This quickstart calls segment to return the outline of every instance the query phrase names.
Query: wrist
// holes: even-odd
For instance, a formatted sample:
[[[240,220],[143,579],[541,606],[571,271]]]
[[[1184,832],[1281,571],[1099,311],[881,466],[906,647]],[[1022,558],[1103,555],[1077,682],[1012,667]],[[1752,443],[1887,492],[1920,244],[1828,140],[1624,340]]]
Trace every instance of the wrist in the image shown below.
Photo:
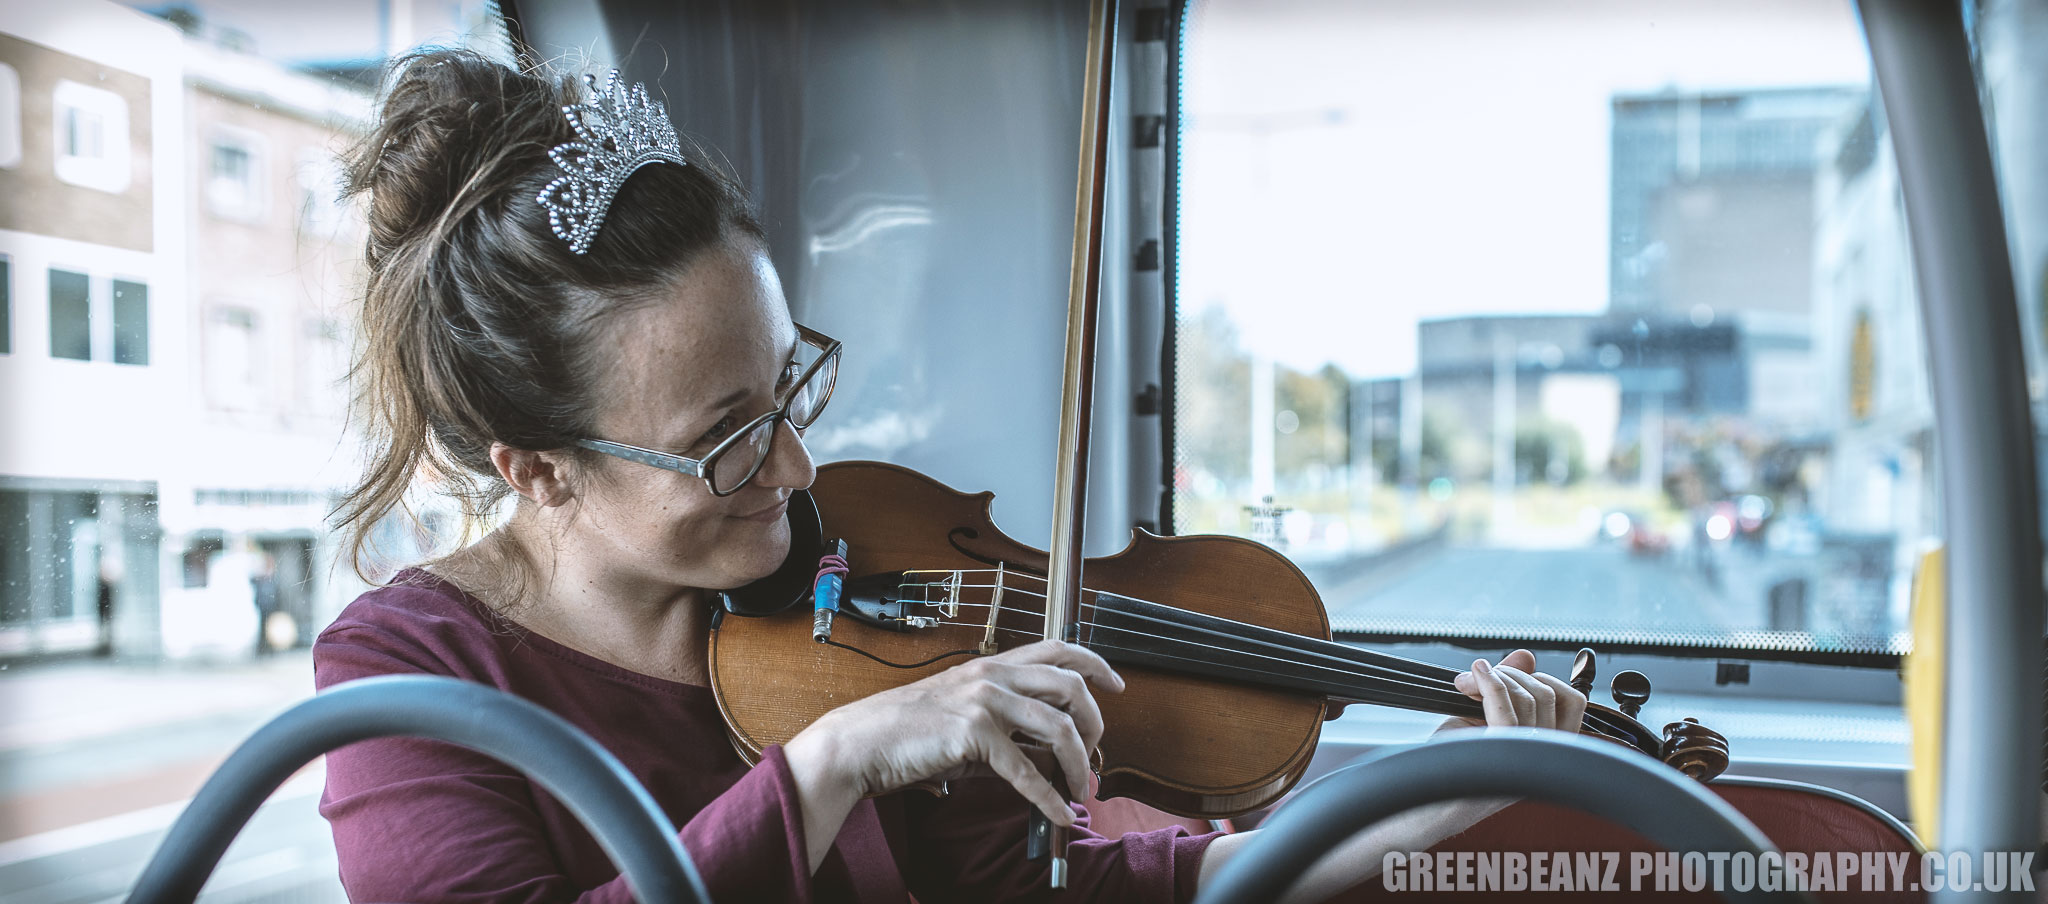
[[[821,730],[827,720],[820,720],[783,745],[783,754],[806,809],[821,807],[831,810],[848,809],[866,794],[859,775],[848,767],[849,759],[835,734],[828,730]]]

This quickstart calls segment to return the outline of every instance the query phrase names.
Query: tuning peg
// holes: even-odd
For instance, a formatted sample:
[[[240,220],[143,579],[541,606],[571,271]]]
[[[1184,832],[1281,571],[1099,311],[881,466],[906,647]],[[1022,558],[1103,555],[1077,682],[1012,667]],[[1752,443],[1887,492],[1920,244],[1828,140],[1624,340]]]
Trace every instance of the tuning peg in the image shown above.
[[[1630,670],[1617,673],[1611,682],[1610,693],[1623,714],[1633,718],[1648,701],[1652,692],[1651,681],[1641,672]]]
[[[1596,657],[1594,650],[1590,648],[1581,648],[1575,656],[1568,683],[1582,694],[1590,697],[1593,691],[1594,682],[1597,674]]]

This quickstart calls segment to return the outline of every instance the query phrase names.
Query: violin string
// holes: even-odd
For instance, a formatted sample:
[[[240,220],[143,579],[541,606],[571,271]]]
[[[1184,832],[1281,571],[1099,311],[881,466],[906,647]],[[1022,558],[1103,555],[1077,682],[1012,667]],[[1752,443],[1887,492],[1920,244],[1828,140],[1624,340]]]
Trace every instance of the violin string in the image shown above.
[[[1392,685],[1393,694],[1417,690],[1455,693],[1466,701],[1471,699],[1450,680],[1460,672],[1447,667],[1389,657],[1419,671],[1385,665],[1363,663],[1322,652],[1286,646],[1235,635],[1220,635],[1234,641],[1247,641],[1291,653],[1303,653],[1344,664],[1340,667],[1322,666],[1297,660],[1219,648],[1173,636],[1156,634],[1089,621],[1085,617],[1076,624],[1096,630],[1110,630],[1145,639],[1186,644],[1252,656],[1286,664],[1323,670],[1361,681]],[[1043,600],[1045,594],[1008,584],[955,584],[949,580],[924,582],[906,581],[899,586],[962,590],[975,589],[998,590]],[[1610,722],[1602,713],[1588,710],[1582,720],[1597,732],[1633,743],[1636,732]],[[921,574],[965,575],[970,574],[1002,575],[1002,579],[1023,578],[1045,582],[1043,577],[1026,572],[994,569],[971,569],[955,571],[926,570],[902,572],[906,575]],[[1213,634],[1221,633],[1204,627],[1179,625],[1158,618],[1124,610],[1107,610],[1130,618]],[[1045,618],[1042,611],[1008,606],[996,606],[999,611],[1027,617]],[[992,603],[956,600],[956,608],[987,609]],[[1039,638],[1042,634],[1024,629],[998,626],[995,630]],[[905,601],[937,609],[945,604],[940,602],[919,599]],[[985,624],[965,622],[941,622],[958,627],[985,629]],[[1356,670],[1360,667],[1390,672],[1401,677],[1393,678]],[[1100,604],[1084,599],[1081,604],[1082,611],[1101,608]],[[1099,645],[1106,649],[1137,652],[1128,648]],[[1100,596],[1103,591],[1084,589],[1084,593]],[[1421,682],[1413,685],[1402,678]],[[1182,657],[1187,662],[1203,662]]]
[[[1450,716],[1483,715],[1483,704],[1456,690],[1457,699],[1418,698],[1412,691],[1437,689],[1416,687],[1381,677],[1250,653],[1242,655],[1337,673],[1348,678],[1395,685],[1391,688],[1378,688],[1384,692],[1431,704],[1434,708],[1418,705],[1411,708]],[[1635,745],[1635,734],[1609,722],[1599,713],[1588,711],[1581,718],[1585,730]],[[1188,663],[1196,666],[1213,664],[1217,659],[1180,656],[1118,645],[1091,638],[1082,645],[1090,649],[1146,654]],[[1112,632],[1227,653],[1234,652],[1193,641],[1099,624],[1095,630]],[[986,625],[970,622],[940,620],[940,625],[982,631]],[[1037,638],[1038,634],[1025,629],[999,626],[997,632]],[[1360,700],[1381,705],[1398,705],[1386,701]]]
[[[1415,686],[1384,678],[1333,667],[1294,661],[1257,653],[1238,651],[1190,640],[1154,634],[1108,625],[1098,625],[1093,629],[1097,635],[1107,632],[1136,638],[1166,641],[1185,649],[1197,649],[1218,654],[1200,658],[1195,658],[1117,645],[1092,636],[1082,645],[1093,650],[1109,650],[1163,656],[1184,662],[1212,664],[1227,656],[1249,657],[1286,666],[1311,669],[1333,674],[1339,678],[1386,683],[1394,687],[1377,690],[1416,699],[1430,699],[1417,695],[1430,693],[1457,694],[1456,700],[1442,699],[1436,701],[1446,705],[1460,705],[1467,700],[1477,707],[1477,702],[1454,690]],[[1019,628],[1005,628],[998,626],[998,631],[1035,637],[1035,633]],[[984,626],[966,622],[941,622],[946,625],[978,629]]]
[[[1375,663],[1366,663],[1329,653],[1301,647],[1288,646],[1254,638],[1222,634],[1216,630],[1197,626],[1179,625],[1153,616],[1121,610],[1108,610],[1125,617],[1156,624],[1161,624],[1211,635],[1219,635],[1234,641],[1245,642],[1342,663],[1348,668],[1365,668],[1393,674],[1402,679],[1412,679],[1424,687],[1456,691],[1454,680],[1457,671],[1424,663],[1413,664],[1432,670],[1441,669],[1452,677],[1445,678],[1437,674],[1411,671],[1406,668]],[[1043,618],[1043,614],[1034,610],[999,605],[999,610],[1024,616]],[[992,603],[959,601],[957,607],[987,609]],[[1083,627],[1100,628],[1105,627],[1100,621],[1088,621],[1085,617],[1076,623]],[[1094,608],[1101,610],[1099,604],[1085,601],[1082,609]],[[1017,590],[1020,595],[1040,596],[1030,591]],[[1170,639],[1163,636],[1146,634],[1142,636]],[[926,602],[927,606],[938,606],[942,604]],[[1320,640],[1303,636],[1304,641]],[[965,584],[960,589],[969,589]]]
[[[898,587],[920,586],[934,590],[1004,590],[1004,592],[1017,592],[1033,599],[1044,599],[1048,594],[1009,584],[955,584],[950,580],[905,580]],[[946,576],[967,576],[967,574],[998,574],[1006,580],[1013,578],[1023,578],[1043,583],[1045,578],[1031,572],[1014,572],[997,568],[963,568],[963,570],[914,570],[898,573],[907,576],[914,574],[946,574]],[[1425,662],[1413,662],[1413,660],[1403,660],[1404,666],[1415,666],[1414,674],[1422,679],[1436,679],[1436,676],[1456,676],[1458,669]],[[1030,609],[1013,609],[1007,606],[1004,611],[1044,617],[1044,613],[1039,613]],[[1095,594],[1097,598],[1105,591],[1082,587],[1083,594]],[[1162,605],[1136,597],[1123,597],[1139,603],[1151,603],[1151,605]],[[914,602],[926,605],[943,605],[927,599]],[[965,601],[961,601],[961,605],[978,605]],[[1393,666],[1382,666],[1382,668],[1393,668]]]

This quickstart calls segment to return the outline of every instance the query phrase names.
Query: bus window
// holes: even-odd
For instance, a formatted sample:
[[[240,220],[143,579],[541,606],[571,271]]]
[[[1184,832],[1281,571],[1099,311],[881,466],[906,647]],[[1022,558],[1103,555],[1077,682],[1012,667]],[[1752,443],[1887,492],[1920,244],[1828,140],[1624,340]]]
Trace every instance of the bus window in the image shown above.
[[[364,585],[342,561],[325,519],[359,468],[343,413],[353,306],[362,285],[363,221],[341,194],[335,155],[365,132],[384,59],[419,44],[463,42],[510,57],[495,10],[475,0],[377,13],[375,4],[85,2],[37,11],[16,3],[0,9],[0,382],[8,388],[0,418],[0,634],[0,899],[99,900],[120,896],[180,807],[232,747],[282,706],[311,694],[310,641]],[[317,765],[287,787],[214,879],[214,899],[345,900],[334,880],[332,838],[314,809],[321,778]],[[398,558],[436,539],[394,522],[378,538]],[[119,850],[119,867],[99,873],[109,850]]]
[[[1522,641],[1879,666],[1908,651],[1907,603],[1917,557],[1938,535],[1932,419],[1905,221],[1885,123],[1852,7],[1830,0],[1731,11],[1684,4],[1594,3],[1563,12],[1473,4],[1213,3],[1192,15],[1183,45],[1172,515],[1176,531],[1249,535],[1285,549],[1319,584],[1337,629],[1366,637]]]

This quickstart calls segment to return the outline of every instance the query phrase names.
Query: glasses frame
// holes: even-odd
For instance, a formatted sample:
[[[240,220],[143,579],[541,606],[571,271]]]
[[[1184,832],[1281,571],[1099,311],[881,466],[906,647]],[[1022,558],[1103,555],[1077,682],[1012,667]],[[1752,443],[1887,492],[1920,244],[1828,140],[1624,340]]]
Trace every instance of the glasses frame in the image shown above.
[[[729,490],[721,492],[708,476],[720,459],[754,431],[777,420],[788,423],[799,435],[813,423],[831,398],[830,387],[812,415],[811,422],[799,426],[788,414],[799,390],[807,385],[828,362],[835,363],[843,350],[843,343],[800,324],[795,324],[801,342],[820,349],[820,354],[796,379],[776,407],[740,427],[700,459],[602,439],[583,439],[576,442],[578,447],[701,479],[714,496],[723,497],[733,495],[750,483],[772,454],[776,430],[771,426],[768,440],[761,454],[744,477]]]

